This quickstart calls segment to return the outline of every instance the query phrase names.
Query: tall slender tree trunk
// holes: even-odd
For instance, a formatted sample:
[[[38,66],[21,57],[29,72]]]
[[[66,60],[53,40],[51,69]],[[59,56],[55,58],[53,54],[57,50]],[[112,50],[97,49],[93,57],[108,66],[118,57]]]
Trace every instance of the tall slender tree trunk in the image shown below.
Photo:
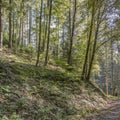
[[[107,44],[106,42],[105,48],[106,46],[105,50],[106,48],[105,53],[105,65],[106,63],[105,68],[106,74],[105,79],[106,91],[107,96],[108,94],[108,55]]]
[[[60,21],[58,17],[58,20],[56,21],[58,25],[57,26],[58,30],[57,35],[57,41],[58,39],[57,44],[56,49],[57,47],[56,53],[56,57],[59,58],[59,38],[60,36],[59,31],[60,33],[59,28],[60,30],[59,25],[60,24],[59,21]]]
[[[15,20],[15,28],[16,28],[15,36],[14,37],[15,37],[15,46],[17,48],[17,45],[18,45],[18,38],[17,39],[18,29],[19,27],[18,27],[18,19]],[[17,50],[17,49],[16,50]],[[16,51],[17,52],[17,51]]]
[[[23,11],[23,16],[21,18],[21,47],[25,46],[24,45],[24,13]],[[24,4],[24,0],[22,0],[21,5],[21,9],[24,9],[25,8]]]
[[[27,14],[26,18],[27,24],[26,22],[27,26],[26,24],[27,30],[27,34],[26,39],[27,37],[26,44],[26,45],[29,44],[29,40],[30,42],[29,37],[29,6],[27,4]]]
[[[49,9],[49,0],[47,0],[46,6],[44,8],[44,14],[45,24],[45,28],[43,42],[43,52],[44,52],[46,48],[46,44],[48,32],[48,21],[49,17],[47,12],[46,14],[46,9]]]
[[[46,21],[45,26],[45,34],[43,40],[43,45],[42,49],[43,47],[43,53],[45,50],[45,44],[47,36],[47,31],[48,25]]]
[[[72,24],[71,26],[72,19],[71,16],[72,11],[71,13],[71,8],[69,8],[69,19],[68,17],[69,21],[69,29],[68,27],[69,31],[68,29],[69,34],[68,32],[69,35],[68,40],[69,38],[70,42],[68,41],[67,45],[68,45],[67,51],[68,55],[67,62],[69,65],[71,60],[69,60],[70,58],[70,49],[71,39],[71,35],[72,27],[71,29]],[[69,0],[69,1],[71,5],[71,0]]]
[[[28,43],[31,44],[31,32],[32,20],[32,9],[33,8],[29,7],[29,36]]]
[[[65,56],[66,55],[64,49],[65,51],[65,43],[66,45],[65,40],[65,28],[63,24],[62,30],[63,28],[62,32],[63,30],[62,35],[62,47],[63,53],[62,51],[63,55],[63,59]]]
[[[38,66],[40,54],[41,47],[41,43],[42,35],[41,37],[42,29],[42,12],[43,0],[41,0],[40,14],[39,27],[39,37],[38,48],[37,57],[36,66]]]
[[[117,45],[118,53],[117,60],[118,60],[117,73],[117,84],[118,82],[117,87],[117,93],[119,97],[120,95],[120,53],[119,42],[117,40]]]
[[[118,62],[118,68],[117,72],[118,70],[118,74],[117,87],[117,93],[119,97],[120,95],[120,62]],[[120,56],[119,55],[119,57],[120,57]]]
[[[49,9],[49,17],[48,26],[48,30],[47,41],[47,45],[46,52],[45,61],[44,65],[46,66],[48,62],[48,57],[49,49],[50,35],[50,27],[51,23],[52,9],[52,0],[50,0]]]
[[[22,41],[21,37],[22,38],[21,34],[22,22],[22,18],[20,18],[19,23],[19,37],[18,46],[21,45],[21,39]]]
[[[111,79],[112,89],[111,94],[114,95],[114,91],[115,87],[114,82],[114,69],[113,56],[113,42],[112,39],[110,43],[111,53]],[[112,33],[111,34],[112,36]]]
[[[36,22],[35,20],[36,24],[36,29],[38,29],[38,9],[36,7]],[[38,51],[38,32],[36,30],[36,51]]]
[[[100,7],[98,13],[97,18],[97,22],[95,34],[94,42],[93,47],[92,54],[89,66],[88,73],[86,77],[86,81],[87,79],[89,82],[92,69],[93,63],[95,57],[96,47],[98,36],[99,29],[101,20],[100,19]]]
[[[24,21],[22,17],[22,21],[21,25],[22,23],[21,28],[21,40],[22,38],[21,42],[23,42],[21,44],[23,48],[24,44]]]
[[[9,0],[10,9],[9,12],[9,48],[12,48],[12,7],[11,9],[12,0]]]
[[[42,46],[42,50],[44,53],[45,49],[45,44],[47,36],[47,32],[48,24],[48,15],[46,13],[46,9],[48,6],[46,4],[46,7],[44,3],[44,33]]]
[[[14,12],[13,14],[12,17],[13,15],[13,20],[12,25],[13,23],[12,34],[12,39],[14,42],[15,38],[15,19],[14,21],[15,17]]]
[[[73,44],[73,40],[75,28],[76,16],[77,4],[77,0],[74,0],[74,4],[73,13],[72,28],[69,29],[71,29],[70,32],[70,45],[68,53],[68,64],[71,65],[72,65],[72,52]],[[69,24],[71,27],[71,9],[69,12],[69,20],[70,24]]]
[[[3,45],[1,44],[3,44],[2,35],[2,0],[0,0],[0,49],[1,49]]]
[[[81,76],[81,80],[86,80],[86,74],[87,76],[86,69],[88,62],[88,55],[89,53],[91,40],[93,28],[94,19],[95,9],[95,0],[93,2],[92,10],[92,14],[90,26],[89,34],[87,44],[85,56],[83,67]]]

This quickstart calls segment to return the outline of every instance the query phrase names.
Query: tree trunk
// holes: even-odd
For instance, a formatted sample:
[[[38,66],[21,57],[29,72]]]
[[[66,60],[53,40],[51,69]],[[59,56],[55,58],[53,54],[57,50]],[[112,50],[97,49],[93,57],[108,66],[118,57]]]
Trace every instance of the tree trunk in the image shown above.
[[[73,10],[73,20],[72,20],[72,27],[70,31],[70,47],[69,47],[69,51],[68,51],[68,63],[69,65],[72,65],[72,48],[73,48],[73,37],[74,37],[74,31],[75,31],[75,22],[76,22],[76,10],[77,10],[77,0],[74,0],[74,8],[73,9],[75,9]],[[72,16],[70,15],[70,17]],[[71,13],[68,13],[71,14]],[[71,11],[70,12],[71,12]]]
[[[88,75],[87,73],[86,80],[88,80],[89,82],[90,78],[90,77],[92,69],[94,59],[96,50],[96,47],[98,35],[100,23],[101,22],[100,19],[100,7],[99,9],[97,18],[97,22],[95,34],[94,42],[93,46],[92,55],[89,66],[88,71]]]
[[[12,0],[9,0],[10,9],[9,12],[9,48],[12,48],[12,19],[11,21],[12,17],[12,7],[11,9]]]
[[[117,73],[117,93],[119,97],[120,95],[120,54],[119,41],[117,41],[117,45],[118,53],[117,60],[118,60]]]
[[[45,44],[47,36],[47,32],[48,24],[48,16],[45,11],[47,10],[45,9],[49,6],[45,5],[47,6],[44,5],[44,34],[43,38],[42,51],[43,53],[45,50]]]
[[[23,48],[24,44],[24,21],[22,17],[22,21],[21,25],[22,23],[21,30],[21,40],[22,38],[21,42],[23,42],[21,44]]]
[[[35,20],[36,24],[36,29],[38,29],[38,9],[36,7],[36,22]],[[36,30],[36,51],[38,51],[38,32]]]
[[[40,14],[39,27],[39,37],[38,48],[37,57],[36,66],[38,66],[40,54],[41,46],[41,38],[42,26],[41,27],[42,23],[42,12],[43,0],[41,0]]]
[[[120,95],[120,62],[118,62],[118,76],[117,89],[117,93],[119,97]],[[120,57],[119,55],[118,59]]]
[[[14,22],[15,18],[15,14],[14,16],[15,13],[13,11],[13,15],[11,16],[13,16],[13,20],[12,25],[13,23],[12,34],[13,32],[12,37],[12,41],[16,40],[15,39],[15,20]]]
[[[33,8],[29,7],[29,37],[28,42],[30,45],[31,41],[31,32],[32,20],[32,9]]]
[[[114,95],[114,91],[115,87],[114,82],[114,69],[113,56],[113,42],[112,39],[110,43],[111,53],[111,79],[112,89],[111,94]],[[112,33],[111,34],[112,36]]]
[[[19,23],[19,37],[18,46],[21,45],[21,39],[22,41],[21,37],[22,38],[21,34],[22,22],[22,18],[20,18]]]
[[[46,52],[45,61],[44,65],[46,66],[48,62],[48,57],[49,49],[50,35],[50,28],[51,22],[52,8],[52,0],[50,0],[49,9],[49,17],[48,26],[48,30],[47,41],[47,45]]]
[[[105,48],[106,46],[105,50],[106,48],[105,55],[105,61],[106,65],[105,66],[106,74],[106,78],[104,79],[106,79],[105,83],[106,87],[106,95],[108,95],[108,55],[107,44],[106,42]]]
[[[2,0],[0,0],[0,48],[1,50],[3,45],[2,34]]]
[[[92,15],[91,20],[89,34],[87,44],[87,46],[85,56],[83,67],[82,73],[81,76],[81,80],[86,80],[86,76],[87,72],[86,74],[86,69],[88,61],[88,56],[90,48],[91,39],[93,28],[94,19],[95,9],[95,1],[93,1],[92,11]]]

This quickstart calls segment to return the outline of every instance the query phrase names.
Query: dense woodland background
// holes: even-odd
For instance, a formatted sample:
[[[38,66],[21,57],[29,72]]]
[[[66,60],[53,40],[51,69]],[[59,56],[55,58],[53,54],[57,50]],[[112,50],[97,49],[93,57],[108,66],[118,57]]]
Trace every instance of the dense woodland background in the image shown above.
[[[79,120],[87,115],[103,108],[108,103],[107,111],[109,106],[117,116],[112,116],[112,112],[108,113],[108,118],[120,118],[119,111],[120,113],[120,101],[111,102],[106,96],[110,95],[115,96],[120,95],[120,0],[0,0],[0,119],[3,120]],[[116,107],[112,104],[115,103]],[[110,105],[113,105],[111,108]]]
[[[79,79],[87,81],[91,80],[97,82],[104,91],[108,94],[120,94],[120,41],[119,43],[120,35],[120,0],[0,0],[0,49],[8,48],[13,50],[16,54],[20,52],[24,52],[29,53],[29,60],[36,59],[36,66],[47,66],[45,65],[57,63],[58,65],[79,76]]]

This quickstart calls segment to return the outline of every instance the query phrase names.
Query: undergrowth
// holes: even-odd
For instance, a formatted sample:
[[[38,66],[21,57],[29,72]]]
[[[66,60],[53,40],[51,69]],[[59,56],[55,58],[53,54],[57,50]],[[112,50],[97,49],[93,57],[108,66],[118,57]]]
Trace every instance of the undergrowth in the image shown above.
[[[29,64],[25,64],[25,62],[15,62],[17,61],[10,62],[6,60],[2,59],[0,62],[0,120],[69,120],[80,119],[80,117],[84,117],[87,114],[96,110],[95,106],[90,108],[87,106],[91,106],[91,102],[93,101],[94,97],[93,98],[94,95],[99,96],[99,94],[94,93],[94,88],[90,88],[89,85],[85,84],[84,82],[79,80],[79,76],[71,72],[66,71],[62,71],[40,67],[36,67],[33,65]]]

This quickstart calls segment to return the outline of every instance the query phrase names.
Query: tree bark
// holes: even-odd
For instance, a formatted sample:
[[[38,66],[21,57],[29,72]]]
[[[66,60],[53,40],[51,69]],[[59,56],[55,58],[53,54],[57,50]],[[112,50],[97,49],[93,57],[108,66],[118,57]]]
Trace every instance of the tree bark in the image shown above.
[[[41,36],[42,28],[41,24],[42,26],[42,12],[43,0],[41,0],[40,14],[39,27],[39,37],[38,48],[37,57],[36,66],[38,66],[40,54],[41,46],[41,41],[42,37]]]
[[[48,24],[48,16],[45,11],[47,10],[45,9],[49,6],[46,5],[46,7],[44,3],[44,33],[42,47],[42,52],[46,51],[45,50],[45,44],[47,36],[47,32]]]
[[[52,0],[50,0],[49,9],[49,17],[48,26],[48,30],[47,41],[47,45],[46,52],[45,61],[44,65],[46,66],[48,63],[48,57],[49,49],[50,35],[50,30],[51,32],[50,27],[51,23],[52,9]]]
[[[83,67],[82,73],[81,76],[81,80],[86,80],[86,76],[87,72],[86,74],[86,69],[88,61],[88,56],[90,47],[91,39],[93,28],[94,19],[95,9],[95,1],[93,1],[92,11],[92,15],[91,20],[89,34],[87,44],[87,46],[85,56]]]
[[[28,43],[31,44],[31,32],[32,20],[32,9],[30,5],[29,7],[29,36]]]
[[[100,23],[101,22],[100,19],[100,7],[99,9],[97,19],[97,23],[96,28],[94,41],[92,53],[92,55],[89,66],[88,71],[88,75],[87,73],[86,80],[88,80],[89,82],[91,73],[92,68],[95,55],[96,49],[96,47],[98,35]]]
[[[105,68],[106,72],[106,76],[105,81],[106,79],[105,83],[106,87],[106,95],[108,95],[108,55],[107,44],[106,42],[105,48],[106,46],[105,50],[106,48],[105,55],[105,64],[106,62]]]
[[[11,21],[12,17],[12,7],[11,9],[12,0],[9,0],[10,9],[9,12],[9,46],[7,47],[12,48],[12,19]]]
[[[71,26],[71,10],[69,10],[69,19],[70,25],[69,23],[70,27],[69,30],[70,28],[70,45],[68,53],[68,64],[71,65],[72,65],[72,52],[73,44],[73,40],[75,29],[76,16],[77,4],[77,0],[74,0],[74,5],[73,16],[72,25],[72,29]]]
[[[112,89],[111,94],[114,95],[115,86],[114,83],[114,69],[113,56],[113,41],[111,39],[110,43],[111,53],[111,79]],[[112,36],[112,33],[111,34]]]
[[[2,34],[2,0],[0,0],[0,48],[1,50],[3,45]]]

